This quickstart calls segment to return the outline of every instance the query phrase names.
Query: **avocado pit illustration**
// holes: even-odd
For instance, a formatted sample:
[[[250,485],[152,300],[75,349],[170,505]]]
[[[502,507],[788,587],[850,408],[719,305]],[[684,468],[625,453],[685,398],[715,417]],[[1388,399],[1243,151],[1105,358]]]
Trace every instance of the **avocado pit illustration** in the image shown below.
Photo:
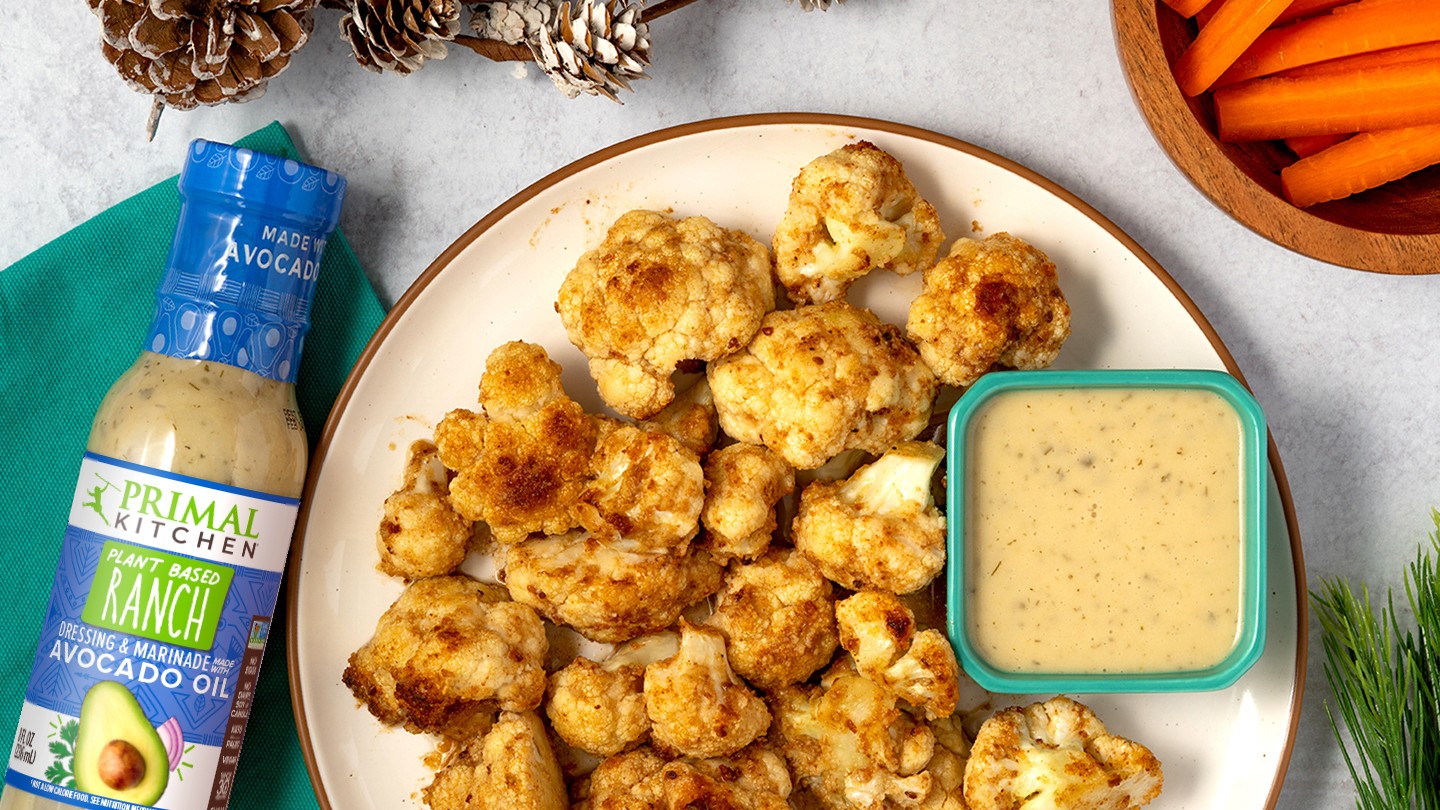
[[[74,752],[74,775],[76,788],[91,794],[124,800],[138,805],[154,805],[160,798],[168,784],[170,759],[165,744],[131,691],[125,685],[112,681],[101,681],[91,687],[82,703]]]
[[[126,790],[134,787],[143,781],[146,770],[145,760],[137,748],[124,740],[116,739],[106,744],[100,751],[98,766],[98,773],[100,780],[110,787],[117,790]]]

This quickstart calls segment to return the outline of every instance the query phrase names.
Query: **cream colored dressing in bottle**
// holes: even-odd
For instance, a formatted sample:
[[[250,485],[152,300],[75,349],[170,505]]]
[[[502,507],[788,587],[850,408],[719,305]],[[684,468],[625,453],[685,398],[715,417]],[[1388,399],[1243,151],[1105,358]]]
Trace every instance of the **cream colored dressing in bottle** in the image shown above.
[[[0,810],[73,807],[223,809],[227,804],[306,470],[307,444],[293,387],[325,239],[336,225],[345,185],[343,178],[323,169],[222,144],[194,142],[179,181],[184,203],[150,335],[138,360],[111,387],[96,413],[82,465],[51,597],[12,748]]]

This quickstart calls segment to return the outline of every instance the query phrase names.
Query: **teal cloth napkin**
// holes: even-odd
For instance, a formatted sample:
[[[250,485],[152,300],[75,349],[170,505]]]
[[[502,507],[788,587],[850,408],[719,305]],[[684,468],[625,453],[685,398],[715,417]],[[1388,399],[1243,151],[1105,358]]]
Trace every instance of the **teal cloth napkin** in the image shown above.
[[[154,292],[163,271],[178,216],[179,198],[173,176],[105,211],[0,272],[0,564],[7,593],[4,626],[0,633],[0,740],[15,730],[91,418],[106,389],[137,358],[154,310]],[[296,390],[308,434],[313,444],[348,373],[383,316],[383,310],[345,238],[337,231],[325,251]],[[288,810],[318,806],[300,752],[287,681],[283,587],[243,747],[230,808]],[[303,161],[286,130],[277,122],[240,140],[237,145]]]

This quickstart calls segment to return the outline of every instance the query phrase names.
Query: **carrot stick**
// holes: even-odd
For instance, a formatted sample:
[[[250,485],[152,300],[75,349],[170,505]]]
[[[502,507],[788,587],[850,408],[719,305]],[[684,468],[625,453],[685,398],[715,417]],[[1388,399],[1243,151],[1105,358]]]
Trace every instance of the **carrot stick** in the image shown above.
[[[1205,26],[1213,17],[1225,0],[1212,0],[1198,12],[1195,16],[1196,23],[1201,27]]]
[[[1210,0],[1164,0],[1164,2],[1176,12],[1182,16],[1187,18],[1195,16]]]
[[[1341,198],[1397,179],[1440,162],[1440,124],[1362,133],[1281,170],[1282,188],[1287,198],[1296,206],[1305,207],[1321,202]]]
[[[1223,4],[1176,63],[1174,72],[1182,92],[1189,96],[1196,96],[1208,89],[1214,82],[1278,16],[1293,0],[1224,0]]]
[[[1332,8],[1330,14],[1346,14],[1361,10],[1366,10],[1376,6],[1409,2],[1412,0],[1352,0],[1352,2],[1348,2]]]
[[[1340,8],[1327,15],[1312,18],[1262,33],[1216,82],[1218,87],[1296,67],[1354,55],[1415,44],[1440,41],[1440,5],[1434,0],[1389,0],[1385,2],[1361,2],[1352,4],[1352,10],[1342,13]]]
[[[1335,75],[1361,70],[1386,67],[1420,61],[1440,59],[1440,42],[1428,42],[1383,50],[1330,60],[1287,70],[1273,75],[1284,77],[1297,77]]]
[[[1440,123],[1440,60],[1429,60],[1331,75],[1260,78],[1218,89],[1214,95],[1219,138],[1223,141],[1254,141],[1305,135],[1356,132]]]
[[[1295,0],[1277,19],[1275,24],[1284,24],[1305,17],[1324,12],[1354,0]]]
[[[1323,135],[1296,136],[1284,139],[1285,144],[1301,159],[1317,153],[1346,139],[1349,135],[1339,134],[1327,134]]]
[[[1277,19],[1274,25],[1283,25],[1294,21],[1337,9],[1343,9],[1347,7],[1359,5],[1363,0],[1295,0]],[[1372,3],[1376,0],[1368,0]]]

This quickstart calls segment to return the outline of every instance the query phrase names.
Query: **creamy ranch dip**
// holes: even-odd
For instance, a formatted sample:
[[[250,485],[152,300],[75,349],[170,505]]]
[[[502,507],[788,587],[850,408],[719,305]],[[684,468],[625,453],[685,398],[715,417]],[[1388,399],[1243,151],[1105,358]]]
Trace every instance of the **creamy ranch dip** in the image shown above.
[[[1219,394],[1194,389],[1094,388],[1002,392],[980,406],[968,427],[965,503],[966,622],[973,646],[994,667],[1015,672],[1172,672],[1206,668],[1221,662],[1237,643],[1243,574],[1242,435],[1238,414]]]

